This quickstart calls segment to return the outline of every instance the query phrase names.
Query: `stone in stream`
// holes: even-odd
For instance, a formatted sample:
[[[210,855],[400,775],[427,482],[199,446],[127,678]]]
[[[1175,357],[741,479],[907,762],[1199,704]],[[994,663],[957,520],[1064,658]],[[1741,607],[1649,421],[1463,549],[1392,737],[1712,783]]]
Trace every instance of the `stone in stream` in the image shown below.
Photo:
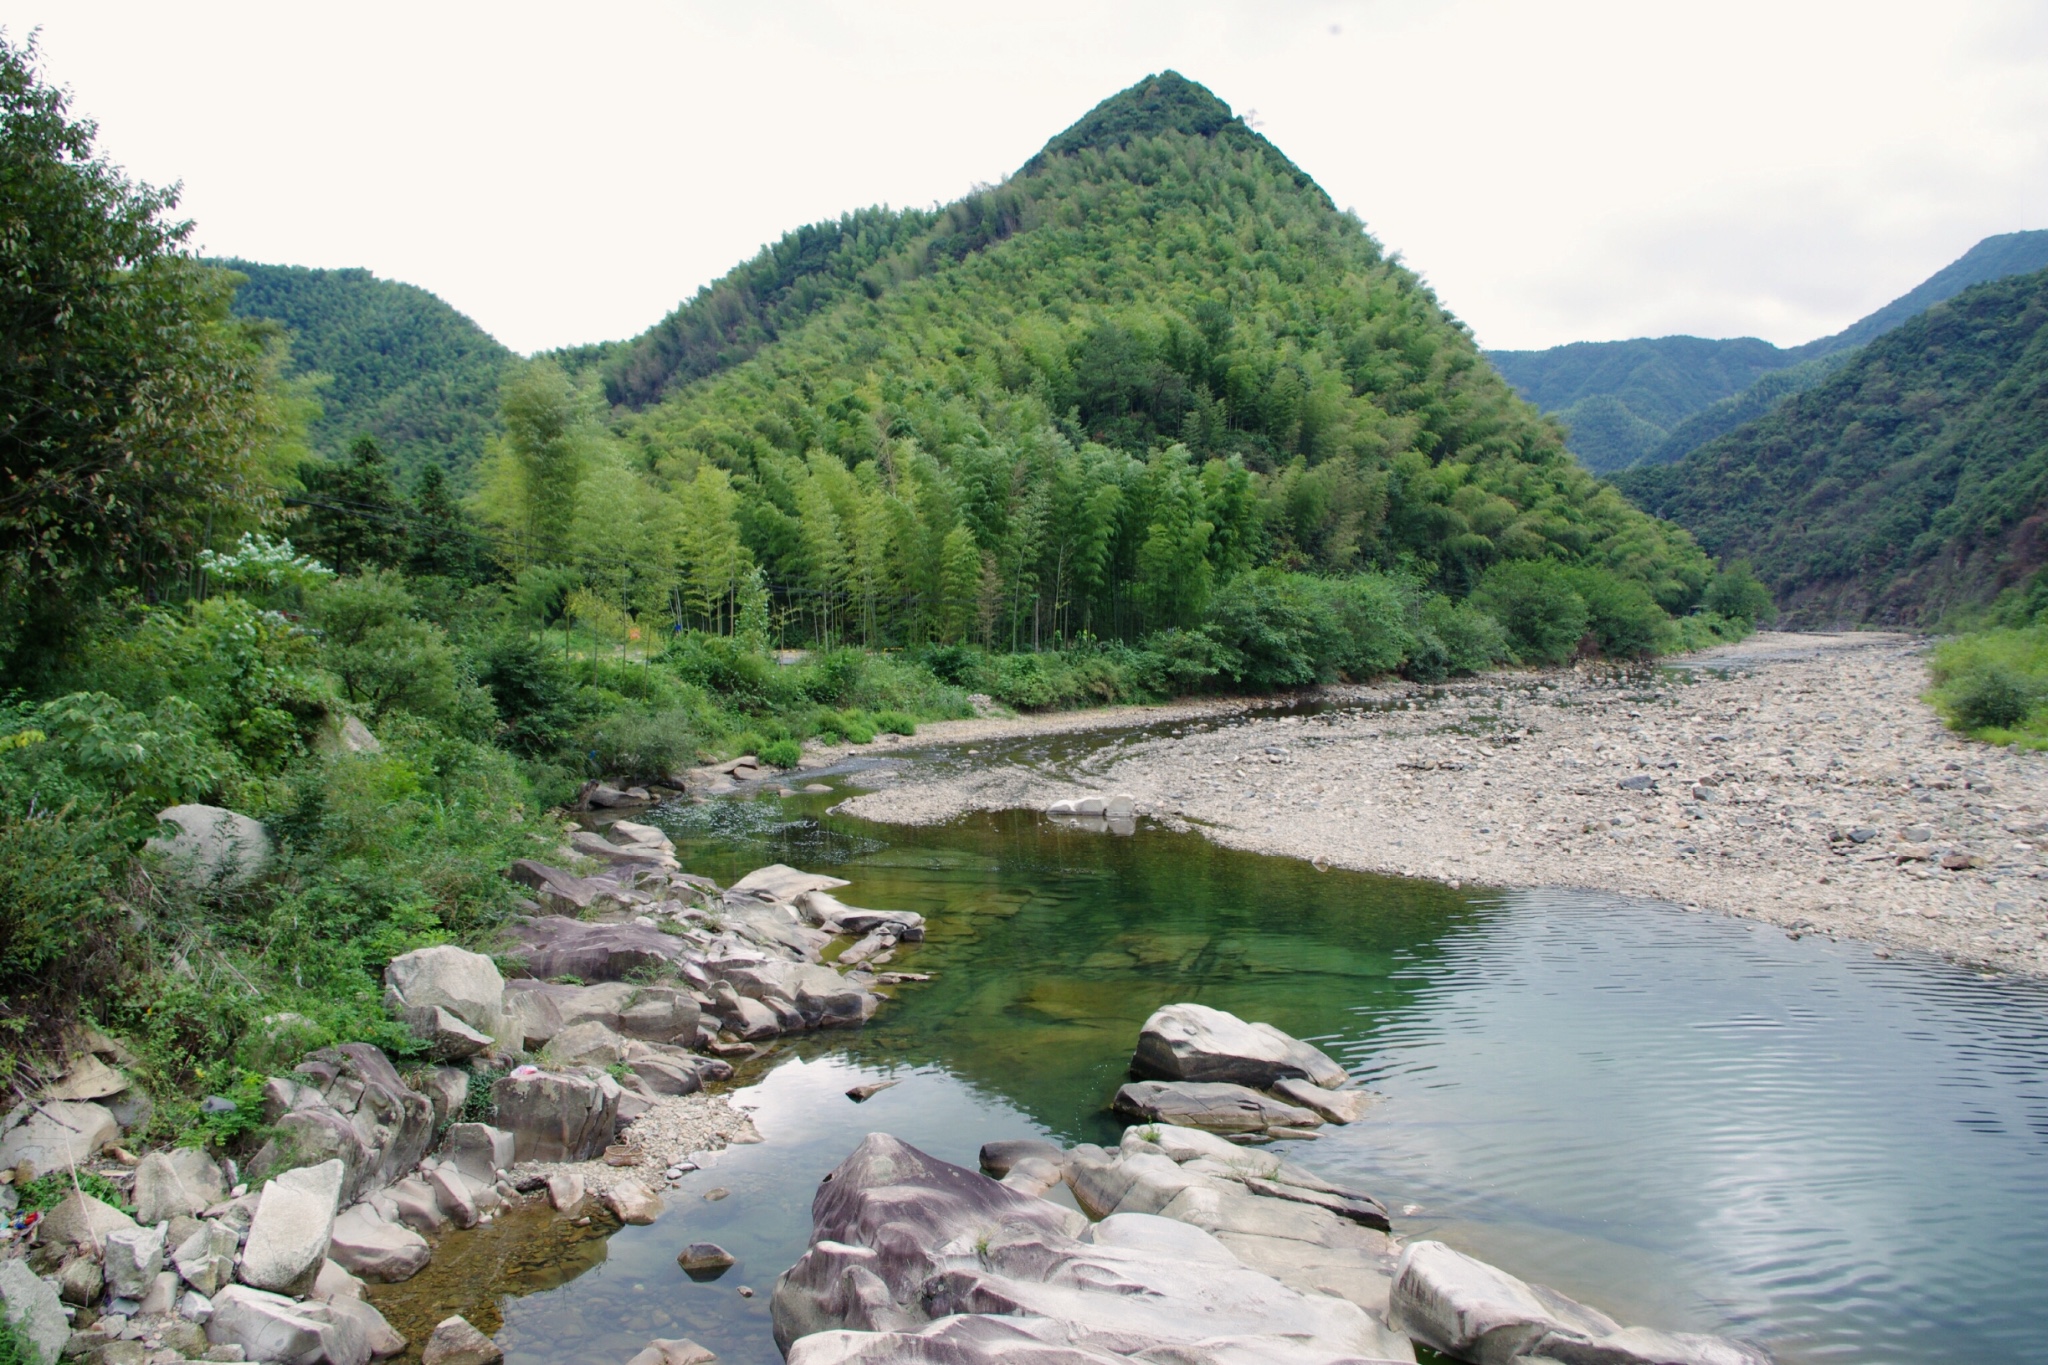
[[[629,1360],[628,1365],[709,1365],[717,1359],[714,1353],[689,1339],[655,1339]]]
[[[1031,1138],[993,1141],[983,1144],[979,1153],[979,1162],[983,1172],[1000,1180],[1018,1161],[1028,1158],[1039,1158],[1058,1164],[1064,1161],[1065,1149],[1051,1140]]]
[[[541,1072],[526,1076],[505,1075],[492,1088],[499,1127],[513,1132],[518,1161],[581,1161],[600,1155],[616,1134],[620,1086],[608,1074],[591,1077],[562,1073]]]
[[[422,1351],[422,1365],[494,1365],[503,1359],[503,1351],[488,1337],[462,1317],[452,1316],[439,1322]]]
[[[138,1221],[148,1225],[167,1221],[175,1216],[198,1214],[226,1197],[227,1187],[218,1164],[200,1147],[180,1147],[145,1155],[135,1169],[133,1200]]]
[[[573,1218],[587,1212],[588,1198],[587,1189],[582,1176],[573,1172],[553,1172],[546,1177],[546,1186],[551,1205],[562,1216]]]
[[[1369,1092],[1355,1089],[1333,1090],[1323,1088],[1300,1078],[1288,1077],[1275,1082],[1270,1088],[1275,1097],[1317,1113],[1328,1123],[1347,1124],[1360,1120],[1376,1098]]]
[[[851,884],[846,880],[821,874],[805,873],[781,864],[772,864],[755,870],[732,885],[731,891],[787,903],[793,902],[806,892],[831,890]]]
[[[689,1244],[678,1257],[678,1264],[692,1280],[702,1282],[716,1279],[736,1263],[736,1257],[715,1243],[698,1242]]]
[[[1572,1365],[1769,1365],[1771,1356],[1750,1344],[1719,1337],[1661,1333],[1650,1329],[1622,1327],[1605,1314],[1540,1285],[1533,1285],[1432,1240],[1412,1243],[1401,1255],[1390,1300],[1389,1322],[1440,1353],[1488,1365],[1514,1360]]]
[[[261,1290],[289,1292],[310,1284],[327,1252],[344,1174],[343,1163],[331,1159],[316,1166],[291,1170],[266,1183],[246,1240],[238,1274],[243,1284]]]
[[[919,1360],[976,1365],[997,1360],[1112,1363],[1119,1360],[1326,1362],[1403,1359],[1406,1347],[1357,1306],[1333,1297],[1304,1294],[1243,1266],[1213,1237],[1193,1227],[1134,1213],[1090,1226],[1073,1211],[1008,1189],[982,1175],[940,1162],[886,1134],[872,1134],[822,1182],[813,1204],[813,1238],[807,1253],[777,1281],[771,1306],[777,1340],[791,1365]]]
[[[1003,1186],[1028,1195],[1041,1196],[1063,1181],[1062,1165],[1041,1157],[1029,1156],[1016,1161],[1001,1179]]]
[[[515,1139],[509,1131],[481,1123],[458,1123],[450,1127],[443,1138],[441,1153],[444,1160],[451,1161],[471,1182],[490,1183],[515,1164]]]
[[[367,1204],[356,1204],[337,1216],[331,1234],[327,1256],[344,1270],[368,1280],[389,1283],[407,1280],[427,1264],[432,1251],[425,1239],[412,1229],[383,1219]]]
[[[514,881],[531,889],[540,905],[550,913],[573,915],[589,908],[597,898],[613,889],[611,883],[592,878],[587,879],[530,859],[518,859],[509,866],[508,875]]]
[[[1170,1081],[1226,1082],[1263,1089],[1286,1077],[1302,1077],[1324,1088],[1334,1089],[1349,1080],[1348,1074],[1326,1054],[1265,1023],[1249,1023],[1227,1012],[1185,1001],[1160,1008],[1144,1023],[1131,1065],[1133,1076]]]
[[[603,1201],[607,1209],[623,1223],[638,1225],[652,1224],[660,1215],[664,1207],[660,1196],[636,1179],[629,1178],[619,1182],[604,1192]]]
[[[1127,1083],[1117,1091],[1113,1104],[1115,1112],[1139,1121],[1154,1121],[1213,1132],[1253,1133],[1277,1127],[1308,1129],[1321,1125],[1322,1119],[1314,1112],[1283,1102],[1239,1084],[1143,1081]]]

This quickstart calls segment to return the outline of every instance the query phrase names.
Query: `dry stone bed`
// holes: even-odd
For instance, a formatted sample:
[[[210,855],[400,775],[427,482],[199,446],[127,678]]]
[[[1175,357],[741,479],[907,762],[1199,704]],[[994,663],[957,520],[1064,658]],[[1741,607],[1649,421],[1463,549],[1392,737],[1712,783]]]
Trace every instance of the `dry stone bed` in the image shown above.
[[[2048,975],[2048,756],[1992,749],[1949,733],[1920,697],[1927,687],[1923,641],[1900,635],[1766,636],[1688,660],[1686,674],[1580,669],[1489,676],[1432,688],[1403,684],[1340,691],[1331,698],[1374,707],[1318,717],[1252,717],[1224,726],[1192,713],[1180,734],[1128,744],[1057,774],[1008,765],[942,778],[907,768],[887,793],[854,797],[842,809],[876,820],[924,824],[973,809],[1042,807],[1088,795],[1132,794],[1140,813],[1249,851],[1295,856],[1329,866],[1484,885],[1586,888],[1654,898],[1763,920],[1794,934],[1822,933],[2023,973]]]

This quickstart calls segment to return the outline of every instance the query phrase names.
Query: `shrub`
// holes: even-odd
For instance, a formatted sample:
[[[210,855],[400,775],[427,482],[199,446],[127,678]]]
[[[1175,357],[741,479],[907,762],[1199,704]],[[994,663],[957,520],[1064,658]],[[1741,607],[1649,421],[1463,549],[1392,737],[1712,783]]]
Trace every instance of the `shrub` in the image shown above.
[[[758,755],[763,762],[780,769],[793,769],[800,763],[802,754],[801,746],[796,740],[787,738],[774,741],[762,747]]]
[[[1588,627],[1604,656],[1613,659],[1645,658],[1668,649],[1678,639],[1670,619],[1645,587],[1598,566],[1581,566],[1568,571],[1568,582],[1585,604]]]
[[[1978,730],[1989,728],[2010,729],[2024,721],[2040,701],[2040,690],[2037,684],[2008,668],[1993,665],[1960,677],[1949,692],[1950,705],[1958,721],[1967,729]]]
[[[874,714],[873,721],[874,729],[879,733],[887,733],[908,736],[916,735],[917,723],[912,717],[899,711],[883,711]]]
[[[2048,627],[2036,626],[2023,629],[1994,629],[1960,636],[1940,644],[1931,658],[1931,671],[1936,684],[1928,696],[1955,728],[2004,742],[2016,738],[2038,745],[2048,737],[2040,715],[2043,701],[2048,699]]]
[[[1420,602],[1412,629],[1413,643],[1405,670],[1412,679],[1428,682],[1480,672],[1513,657],[1504,628],[1491,616],[1468,603],[1455,603],[1443,595],[1434,595]]]
[[[603,714],[580,733],[577,746],[586,754],[596,775],[662,780],[692,761],[698,744],[690,713],[679,709],[653,711],[630,705]]]
[[[498,742],[515,753],[531,756],[554,751],[566,743],[583,717],[573,680],[564,662],[524,630],[505,630],[483,638],[471,656],[477,678],[489,697],[498,722]]]
[[[1775,619],[1776,611],[1768,588],[1756,578],[1747,560],[1736,560],[1724,567],[1708,585],[1702,603],[1706,610],[1727,618],[1743,620],[1753,626],[1767,625]]]
[[[1510,560],[1492,566],[1482,577],[1470,601],[1501,623],[1517,659],[1523,663],[1556,664],[1570,660],[1587,631],[1589,616],[1586,603],[1573,587],[1571,571],[1552,560]]]
[[[1397,670],[1416,644],[1406,620],[1412,593],[1403,581],[1378,574],[1361,574],[1342,579],[1322,581],[1321,587],[1338,626],[1333,664],[1342,674],[1354,681],[1363,681]]]

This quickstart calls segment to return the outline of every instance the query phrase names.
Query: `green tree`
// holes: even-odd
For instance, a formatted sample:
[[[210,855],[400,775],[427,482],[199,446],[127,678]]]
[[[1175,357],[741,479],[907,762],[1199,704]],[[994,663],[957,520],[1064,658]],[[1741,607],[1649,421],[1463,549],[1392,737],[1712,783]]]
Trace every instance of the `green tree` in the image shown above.
[[[302,468],[304,514],[295,529],[295,544],[341,574],[403,566],[412,552],[412,508],[402,499],[393,480],[391,467],[374,438],[364,435],[354,440],[345,458],[338,462],[312,461]]]
[[[94,150],[95,124],[69,117],[65,93],[40,80],[34,38],[19,47],[0,35],[0,659],[27,647],[60,647],[77,633],[80,603],[122,584],[159,594],[182,582],[207,540],[262,521],[277,504],[271,456],[286,427],[261,333],[228,317],[233,276],[192,262],[181,250],[192,225],[168,220],[177,191],[132,183]]]
[[[590,433],[574,386],[559,365],[543,360],[528,364],[509,377],[501,390],[500,419],[505,435],[490,448],[477,510],[501,532],[501,555],[515,572],[532,565],[562,565],[571,561],[578,492],[588,463]]]

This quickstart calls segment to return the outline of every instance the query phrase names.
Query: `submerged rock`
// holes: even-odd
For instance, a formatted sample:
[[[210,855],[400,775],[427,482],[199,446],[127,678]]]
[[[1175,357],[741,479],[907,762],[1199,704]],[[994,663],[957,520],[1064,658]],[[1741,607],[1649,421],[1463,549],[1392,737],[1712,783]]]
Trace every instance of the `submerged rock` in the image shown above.
[[[488,1337],[462,1317],[452,1316],[438,1323],[422,1352],[422,1365],[493,1365],[503,1359],[503,1351]]]
[[[1186,1001],[1161,1007],[1144,1023],[1131,1065],[1133,1076],[1171,1081],[1226,1082],[1264,1090],[1285,1077],[1302,1077],[1325,1089],[1339,1087],[1350,1078],[1343,1068],[1319,1050],[1267,1024],[1247,1022],[1224,1011]]]

